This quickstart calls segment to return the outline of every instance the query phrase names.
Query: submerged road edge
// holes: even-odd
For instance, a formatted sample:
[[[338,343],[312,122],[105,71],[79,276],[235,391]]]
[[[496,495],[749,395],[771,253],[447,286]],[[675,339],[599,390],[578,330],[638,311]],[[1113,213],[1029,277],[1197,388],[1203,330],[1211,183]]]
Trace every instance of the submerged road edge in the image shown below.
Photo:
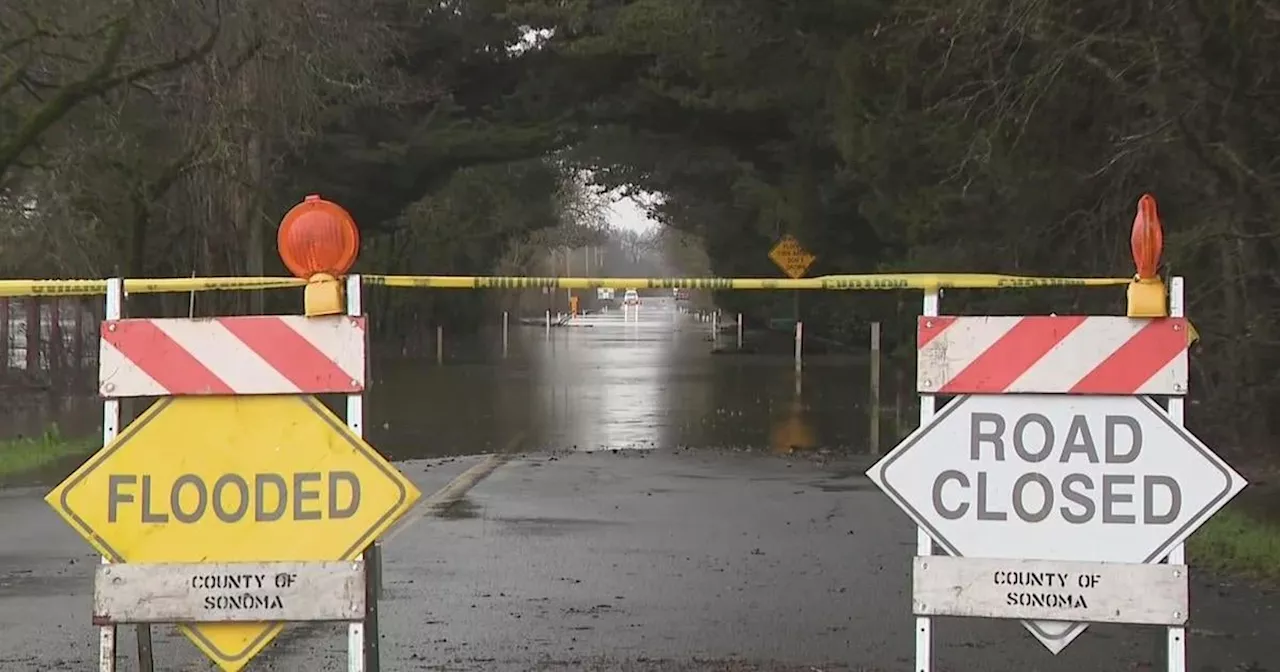
[[[435,515],[455,503],[498,468],[509,461],[524,440],[525,432],[520,432],[508,441],[501,452],[490,454],[478,463],[470,467],[428,497],[421,500],[386,532],[379,539],[377,543],[384,544],[390,541],[403,530],[424,518]],[[281,649],[290,642],[303,639],[323,630],[329,623],[312,622],[295,622],[283,631],[268,648],[259,655],[260,660],[270,660],[273,655],[286,655]],[[198,666],[202,663],[192,663]]]
[[[524,439],[524,432],[513,437],[500,452],[488,455],[485,459],[469,468],[430,496],[422,500],[388,531],[381,537],[380,542],[384,544],[391,542],[394,538],[417,522],[426,517],[435,515],[458,501],[498,468],[508,462]]]

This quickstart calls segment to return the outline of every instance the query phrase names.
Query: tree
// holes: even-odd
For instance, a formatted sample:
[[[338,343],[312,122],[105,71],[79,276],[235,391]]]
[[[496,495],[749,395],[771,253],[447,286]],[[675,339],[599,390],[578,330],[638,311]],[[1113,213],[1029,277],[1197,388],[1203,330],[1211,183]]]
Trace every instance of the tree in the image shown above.
[[[1131,273],[1125,241],[1137,196],[1153,191],[1169,229],[1165,269],[1196,277],[1189,307],[1205,339],[1193,373],[1206,399],[1195,411],[1219,417],[1280,404],[1280,236],[1280,112],[1280,10],[1258,0],[1171,0],[1158,6],[1135,0],[914,0],[802,3],[767,0],[475,0],[432,3],[380,0],[358,12],[337,0],[249,0],[246,11],[219,23],[214,49],[188,63],[146,75],[157,54],[188,54],[207,29],[200,10],[163,14],[145,0],[114,0],[100,17],[57,0],[47,15],[82,17],[56,27],[61,43],[8,5],[0,9],[1,141],[9,147],[54,91],[72,90],[103,60],[113,26],[128,26],[131,36],[105,81],[122,80],[109,90],[82,97],[6,164],[0,258],[22,268],[95,269],[127,255],[154,274],[270,271],[268,226],[304,193],[319,191],[352,209],[368,242],[365,264],[430,272],[529,268],[540,246],[580,244],[599,233],[570,213],[584,202],[564,186],[582,171],[604,192],[626,188],[663,195],[653,214],[668,228],[698,239],[712,273],[778,277],[766,253],[781,233],[791,233],[819,257],[811,273],[911,270],[1117,276]],[[903,297],[882,293],[807,296],[802,306],[807,328],[853,334],[872,316],[892,326],[885,341],[910,343],[914,309]],[[1117,293],[1064,291],[952,294],[947,310],[1000,312],[1115,312],[1123,304]],[[790,310],[789,296],[721,294],[724,305],[760,317]],[[1223,442],[1256,440],[1274,433],[1269,413],[1221,426]],[[432,299],[413,319],[475,308]],[[34,92],[16,84],[15,73],[60,85]],[[637,254],[618,249],[614,263],[635,270]],[[128,24],[106,21],[136,6]]]
[[[884,270],[989,271],[1058,275],[1128,275],[1127,229],[1138,195],[1155,192],[1169,230],[1165,269],[1204,278],[1190,302],[1208,340],[1194,370],[1207,414],[1225,416],[1227,408],[1267,408],[1280,401],[1277,280],[1280,116],[1280,11],[1251,0],[1175,0],[1158,7],[1134,1],[1051,3],[1040,0],[902,0],[892,3],[782,3],[766,0],[646,0],[567,3],[527,0],[517,11],[551,35],[544,47],[563,60],[556,76],[541,79],[576,112],[575,120],[589,129],[571,154],[608,186],[629,185],[667,196],[658,214],[666,224],[700,236],[718,274],[776,274],[764,253],[781,232],[791,232],[820,256],[813,273]],[[1105,292],[963,293],[948,298],[949,311],[1114,312],[1122,300]],[[806,298],[806,325],[839,332],[870,313],[906,326],[911,308],[887,295]],[[1269,413],[1251,413],[1251,422],[1222,425],[1226,442],[1273,434]],[[779,308],[765,295],[727,299],[765,312]]]
[[[280,215],[304,194],[319,191],[354,211],[367,239],[402,236],[405,226],[425,225],[423,217],[404,217],[410,211],[422,212],[433,193],[452,190],[455,175],[477,165],[511,166],[489,190],[529,198],[528,185],[503,179],[522,172],[518,164],[562,145],[556,127],[538,115],[509,112],[512,75],[538,54],[505,50],[520,32],[496,12],[500,4],[470,3],[457,7],[384,0],[356,11],[338,0],[249,0],[219,24],[217,42],[189,67],[168,70],[90,98],[41,135],[42,164],[17,166],[22,191],[13,193],[10,222],[22,218],[32,226],[1,227],[8,250],[27,251],[14,259],[35,274],[84,275],[205,275],[279,273],[269,233]],[[132,24],[129,57],[177,51],[191,42],[190,33],[173,28],[199,19],[196,6],[189,14],[139,11]],[[482,246],[499,250],[526,233],[514,226],[470,230],[494,236]],[[261,310],[262,301],[222,306],[222,310]],[[536,229],[545,225],[536,217],[519,221]],[[20,217],[21,202],[40,204]],[[365,253],[394,248],[372,244]],[[547,177],[546,188],[556,188],[557,178]]]
[[[25,153],[38,148],[43,135],[82,103],[124,86],[141,84],[153,77],[188,67],[213,51],[220,25],[220,7],[215,3],[209,17],[201,17],[204,29],[193,47],[178,51],[176,55],[154,55],[143,44],[142,25],[164,9],[146,0],[112,0],[87,8],[82,3],[17,0],[0,8],[0,186]],[[186,32],[186,44],[192,44],[191,32]]]

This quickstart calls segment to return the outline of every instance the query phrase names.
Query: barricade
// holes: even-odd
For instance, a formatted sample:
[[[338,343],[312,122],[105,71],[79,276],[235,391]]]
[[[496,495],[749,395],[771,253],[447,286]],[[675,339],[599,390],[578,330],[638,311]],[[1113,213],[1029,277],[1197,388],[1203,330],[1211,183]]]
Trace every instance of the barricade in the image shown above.
[[[926,289],[918,331],[917,388],[920,394],[920,426],[866,473],[918,525],[912,584],[916,672],[933,672],[932,617],[947,616],[1017,619],[1056,655],[1093,622],[1165,625],[1163,654],[1170,672],[1185,672],[1188,580],[1182,543],[1246,485],[1244,479],[1182,426],[1188,378],[1189,324],[1184,316],[1183,279],[1173,277],[1167,313],[1163,286],[1155,275],[1162,239],[1153,201],[1148,195],[1141,201],[1132,239],[1138,273],[1129,290],[1129,316],[940,316],[938,291]],[[938,396],[955,397],[939,411]]]
[[[50,505],[104,556],[94,581],[93,622],[100,627],[99,671],[115,672],[117,625],[138,623],[140,668],[152,669],[149,623],[177,623],[184,634],[226,672],[240,670],[292,621],[347,621],[349,671],[378,670],[377,553],[373,543],[421,497],[416,487],[362,439],[367,341],[359,275],[346,278],[345,311],[338,279],[355,260],[352,252],[289,242],[284,230],[353,225],[338,206],[310,198],[287,216],[281,237],[281,254],[306,283],[309,316],[237,316],[202,319],[122,317],[122,300],[128,281],[106,280],[106,318],[101,327],[99,392],[104,399],[104,447],[46,497]],[[121,399],[160,397],[126,428],[119,432]],[[343,421],[312,395],[346,394],[346,417]],[[64,286],[85,291],[92,282]]]

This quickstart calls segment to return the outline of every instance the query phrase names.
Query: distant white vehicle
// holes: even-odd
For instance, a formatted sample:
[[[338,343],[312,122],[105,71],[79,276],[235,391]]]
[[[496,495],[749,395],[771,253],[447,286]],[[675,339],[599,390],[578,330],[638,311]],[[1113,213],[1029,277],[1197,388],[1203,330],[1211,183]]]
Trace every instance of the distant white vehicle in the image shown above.
[[[624,295],[623,303],[627,306],[637,306],[641,303],[636,289],[627,289]]]

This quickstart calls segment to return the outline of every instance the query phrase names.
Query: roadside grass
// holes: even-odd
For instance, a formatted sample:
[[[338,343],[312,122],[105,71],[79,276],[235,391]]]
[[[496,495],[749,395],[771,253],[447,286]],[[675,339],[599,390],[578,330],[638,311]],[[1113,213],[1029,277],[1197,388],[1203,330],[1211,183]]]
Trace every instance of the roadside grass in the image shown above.
[[[1193,564],[1217,572],[1258,580],[1271,585],[1280,585],[1280,516],[1263,514],[1261,509],[1249,507],[1246,502],[1229,504],[1191,536],[1188,543],[1188,554]]]
[[[70,438],[63,435],[55,424],[39,436],[0,440],[0,477],[11,477],[36,472],[47,466],[78,456],[87,456],[101,446],[97,438],[86,437]]]

